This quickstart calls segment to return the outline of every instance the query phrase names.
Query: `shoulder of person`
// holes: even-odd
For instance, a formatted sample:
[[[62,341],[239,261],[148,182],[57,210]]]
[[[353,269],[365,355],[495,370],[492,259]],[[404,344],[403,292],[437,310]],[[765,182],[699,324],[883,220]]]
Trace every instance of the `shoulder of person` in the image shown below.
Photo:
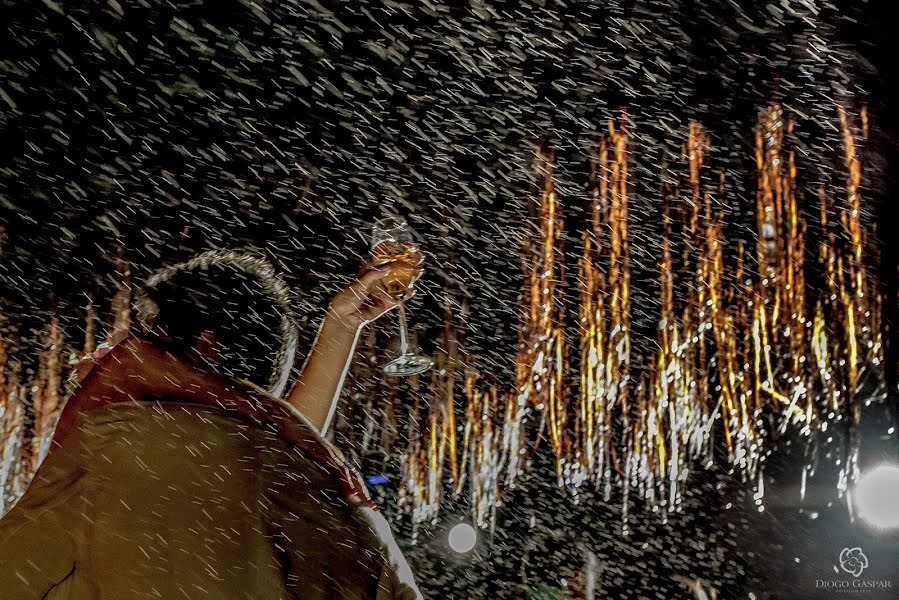
[[[91,372],[118,346],[130,337],[129,332],[122,332],[113,338],[99,345],[94,351],[87,354],[80,359],[76,364],[70,376],[70,381],[77,385],[84,381]]]

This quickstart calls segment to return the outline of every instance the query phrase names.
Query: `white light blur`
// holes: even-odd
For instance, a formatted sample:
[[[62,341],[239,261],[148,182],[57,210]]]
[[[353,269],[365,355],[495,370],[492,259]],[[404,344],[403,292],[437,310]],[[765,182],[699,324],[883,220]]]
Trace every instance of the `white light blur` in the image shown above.
[[[459,523],[450,530],[448,538],[449,546],[454,552],[462,554],[466,553],[473,549],[477,540],[477,534],[475,529],[470,525],[466,523]]]
[[[880,529],[888,529],[899,528],[899,465],[891,464],[881,464],[862,475],[857,484],[854,495],[859,517],[871,525]]]

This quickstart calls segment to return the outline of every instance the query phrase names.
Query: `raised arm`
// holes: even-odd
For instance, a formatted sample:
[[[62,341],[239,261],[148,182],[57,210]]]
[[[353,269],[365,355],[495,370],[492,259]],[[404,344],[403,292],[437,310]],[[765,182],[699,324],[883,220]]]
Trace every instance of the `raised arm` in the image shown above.
[[[360,331],[364,325],[396,306],[396,302],[385,291],[382,281],[389,271],[385,268],[369,270],[335,296],[320,327],[318,335],[299,377],[289,392],[285,400],[297,409],[324,435],[329,427],[351,360]]]

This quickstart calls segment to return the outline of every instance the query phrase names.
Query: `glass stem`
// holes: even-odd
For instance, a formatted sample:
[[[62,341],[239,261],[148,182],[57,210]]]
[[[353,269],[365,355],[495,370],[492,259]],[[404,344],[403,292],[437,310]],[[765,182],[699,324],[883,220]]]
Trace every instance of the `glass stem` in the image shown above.
[[[404,302],[400,302],[398,305],[398,318],[400,334],[400,354],[405,355],[409,353],[409,347],[408,334],[407,321]]]

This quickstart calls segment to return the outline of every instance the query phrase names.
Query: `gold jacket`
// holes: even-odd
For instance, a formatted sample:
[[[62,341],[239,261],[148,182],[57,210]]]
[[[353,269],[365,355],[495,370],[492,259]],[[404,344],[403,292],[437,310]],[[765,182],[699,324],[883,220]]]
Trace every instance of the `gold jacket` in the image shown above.
[[[414,600],[422,598],[386,522],[368,500],[363,486],[336,450],[319,437],[295,410],[283,402],[257,395],[236,411],[231,398],[217,408],[175,397],[139,398],[87,385],[73,395],[94,394],[87,402],[68,401],[50,451],[26,493],[0,521],[0,596],[1,600],[174,599],[328,599]]]

